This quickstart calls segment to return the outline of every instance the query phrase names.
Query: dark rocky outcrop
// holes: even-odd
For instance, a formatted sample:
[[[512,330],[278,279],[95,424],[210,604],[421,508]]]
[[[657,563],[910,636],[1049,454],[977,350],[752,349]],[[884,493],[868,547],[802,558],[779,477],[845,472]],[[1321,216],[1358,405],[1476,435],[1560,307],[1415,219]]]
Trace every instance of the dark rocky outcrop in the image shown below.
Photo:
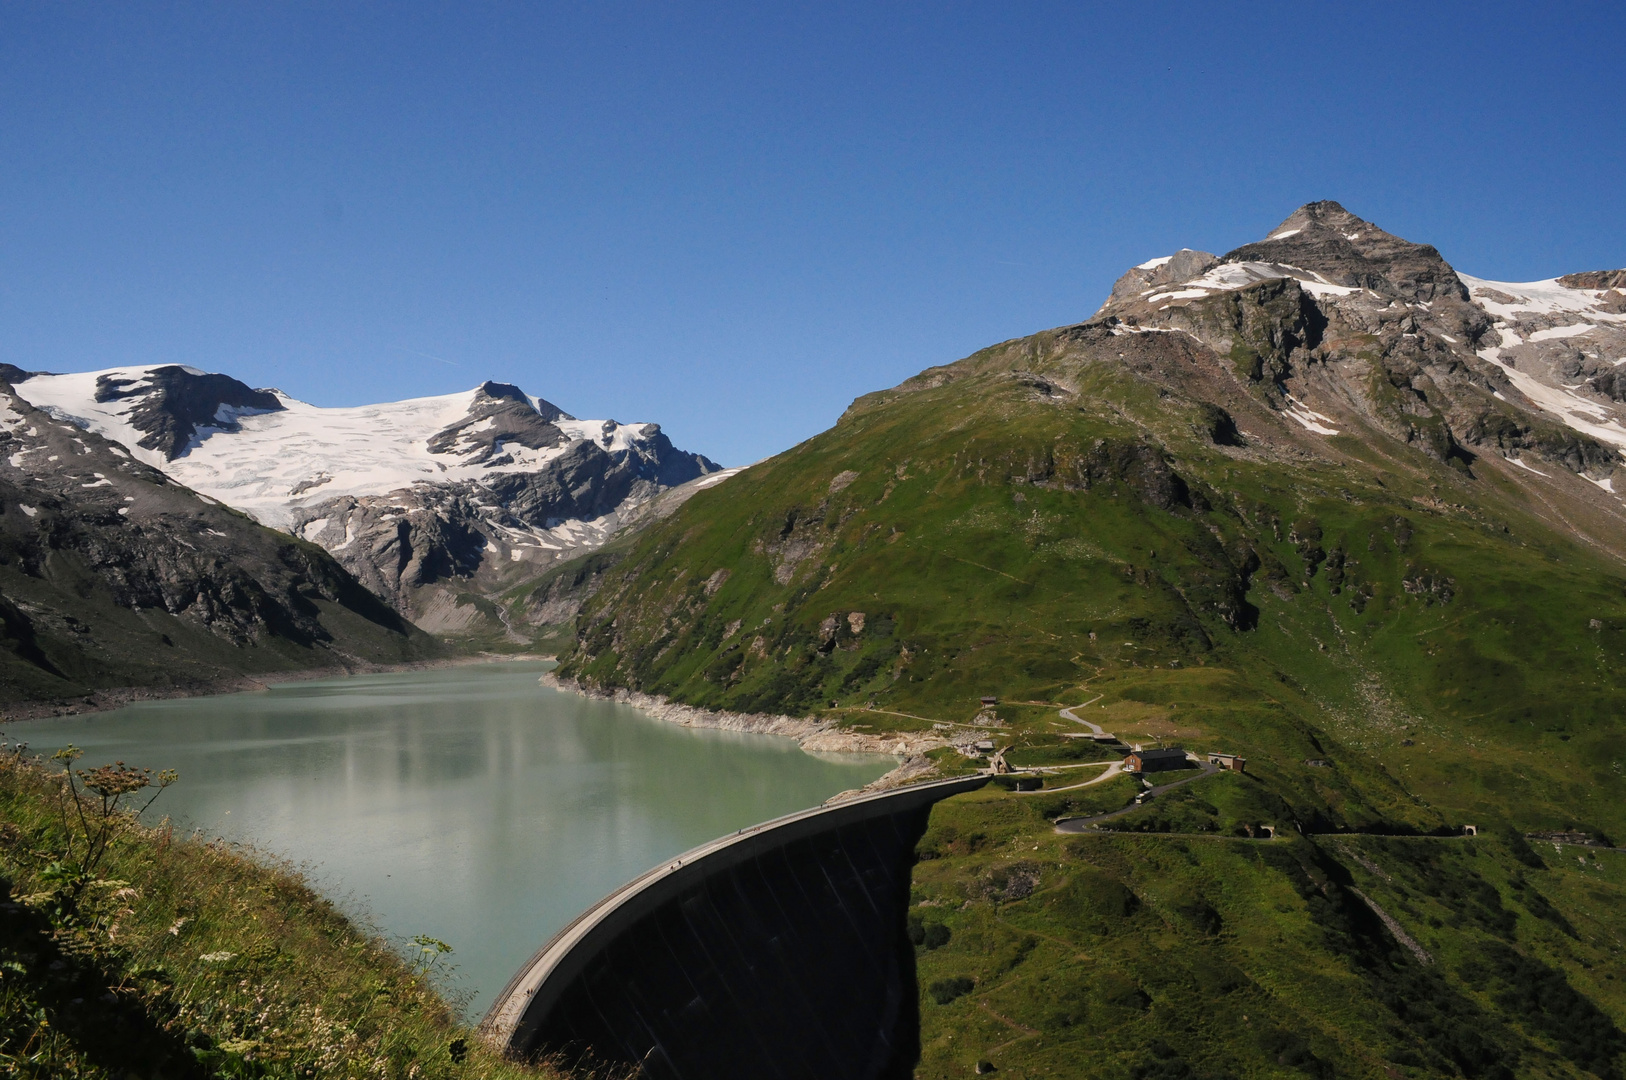
[[[1562,276],[1557,279],[1558,283],[1570,288],[1590,290],[1626,290],[1626,268],[1615,270],[1581,272]]]
[[[1089,490],[1097,484],[1117,482],[1124,484],[1142,501],[1161,510],[1172,511],[1178,507],[1191,508],[1194,498],[1187,484],[1168,464],[1162,452],[1151,445],[1099,440],[1083,455],[1074,460],[1061,478],[1064,487],[1077,490]]]
[[[545,449],[561,445],[569,439],[552,421],[571,418],[544,399],[537,408],[517,386],[487,381],[479,388],[466,417],[431,437],[428,444],[431,452],[456,455],[470,462],[495,464],[502,460],[502,446],[511,443],[531,449]]]
[[[1615,401],[1626,402],[1626,373],[1617,369],[1612,369],[1588,380],[1588,385],[1595,391],[1605,395]]]
[[[181,486],[100,437],[54,420],[0,386],[0,702],[79,700],[98,691],[132,687],[154,692],[200,689],[247,673],[398,662],[437,654],[437,646],[361,585],[320,548],[256,524],[245,516]]]
[[[1381,296],[1410,301],[1428,302],[1447,295],[1467,301],[1467,289],[1435,247],[1410,242],[1392,235],[1354,215],[1332,200],[1304,205],[1276,228],[1268,239],[1240,247],[1223,256],[1222,262],[1254,261],[1287,264],[1320,273],[1337,285],[1368,289]]]
[[[1565,426],[1505,408],[1487,411],[1470,421],[1464,431],[1464,440],[1471,445],[1496,448],[1508,456],[1521,456],[1520,452],[1527,452],[1581,475],[1592,473],[1609,476],[1618,460],[1618,453],[1593,438]]]
[[[1217,293],[1166,313],[1166,324],[1187,330],[1230,361],[1239,376],[1249,382],[1273,386],[1283,381],[1290,371],[1295,352],[1317,348],[1327,320],[1314,301],[1292,277],[1268,279],[1240,289]]]
[[[1200,430],[1214,444],[1224,446],[1242,446],[1244,441],[1232,415],[1225,409],[1211,403],[1203,402],[1198,406],[1201,419]]]
[[[103,376],[98,381],[94,400],[104,402],[134,398],[139,400],[128,415],[132,426],[144,433],[139,446],[160,452],[170,461],[185,454],[200,429],[236,430],[235,417],[246,414],[281,411],[284,407],[274,391],[254,389],[227,375],[206,373],[176,364],[148,370],[144,381]]]

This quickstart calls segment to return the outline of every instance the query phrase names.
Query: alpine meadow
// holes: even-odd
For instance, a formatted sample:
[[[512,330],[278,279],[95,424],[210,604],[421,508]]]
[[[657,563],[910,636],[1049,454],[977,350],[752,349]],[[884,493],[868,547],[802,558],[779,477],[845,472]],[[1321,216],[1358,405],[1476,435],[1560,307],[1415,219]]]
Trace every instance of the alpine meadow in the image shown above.
[[[513,605],[567,585],[585,599],[556,676],[586,691],[770,718],[814,716],[823,728],[891,740],[914,774],[1006,769],[1000,784],[941,803],[917,852],[910,920],[918,944],[924,1078],[990,1071],[1023,1076],[1619,1076],[1626,989],[1616,974],[1626,928],[1626,745],[1619,722],[1626,643],[1626,565],[1616,358],[1626,355],[1626,273],[1588,273],[1523,285],[1462,277],[1433,248],[1396,238],[1333,203],[1310,203],[1259,242],[1220,257],[1188,250],[1132,268],[1090,321],[999,344],[855,401],[833,428],[692,498],[672,515],[508,596]],[[1113,764],[1130,745],[1238,756],[1150,798]]]

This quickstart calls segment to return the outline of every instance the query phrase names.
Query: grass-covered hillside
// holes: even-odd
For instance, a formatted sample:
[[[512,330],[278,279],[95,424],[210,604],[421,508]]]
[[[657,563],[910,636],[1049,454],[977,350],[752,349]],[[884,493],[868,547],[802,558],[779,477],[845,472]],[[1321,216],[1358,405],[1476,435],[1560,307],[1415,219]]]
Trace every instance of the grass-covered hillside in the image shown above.
[[[1118,733],[1178,738],[1192,748],[1230,750],[1295,776],[1307,757],[1338,762],[1296,788],[1296,812],[1350,827],[1400,820],[1420,826],[1498,818],[1533,828],[1580,824],[1624,834],[1620,666],[1626,650],[1626,567],[1534,517],[1523,493],[1492,466],[1472,478],[1409,449],[1350,434],[1315,451],[1214,442],[1215,406],[1180,398],[1120,363],[1091,362],[1090,352],[1141,347],[1146,340],[1088,327],[1001,346],[958,377],[861,399],[834,429],[731,480],[644,535],[586,608],[562,674],[727,709],[813,713],[872,728],[971,720],[984,693],[1012,702],[1078,703],[1103,693]],[[1071,393],[1031,372],[1065,368]],[[1052,710],[1035,713],[1036,730],[1056,731]],[[1002,716],[1026,731],[1021,706],[1006,705]],[[1252,415],[1235,421],[1251,431],[1273,421]]]
[[[1621,855],[1607,848],[1626,833],[1626,540],[1612,450],[1540,411],[1478,354],[1498,333],[1438,253],[1369,228],[1331,203],[1301,210],[1270,253],[1246,249],[1253,284],[1205,289],[1130,280],[1094,321],[1004,343],[855,402],[832,429],[699,495],[596,575],[559,674],[593,687],[627,687],[710,708],[811,715],[863,733],[914,732],[945,744],[931,755],[948,773],[982,765],[953,748],[990,738],[1017,769],[1048,768],[1036,793],[993,788],[939,806],[916,873],[925,1054],[920,1076],[966,1076],[984,1058],[1007,1076],[1618,1076],[1625,1020]],[[1059,710],[1066,706],[1125,742],[1242,754],[1247,771],[1202,777],[1081,835],[1057,834],[1055,821],[1126,808],[1139,789],[1129,777],[1087,785],[1112,755]],[[1574,848],[1522,838],[1569,831]],[[1240,265],[1182,252],[1197,269]]]
[[[1626,852],[1525,840],[1516,833],[1447,838],[1350,836],[1254,840],[1225,835],[1259,809],[1245,808],[1254,780],[1225,774],[1185,786],[1161,812],[1148,807],[1117,823],[1128,832],[1057,836],[1046,817],[1053,799],[988,789],[938,806],[919,852],[911,916],[917,947],[924,1053],[916,1075],[924,1080],[967,1077],[984,1061],[1006,1077],[1098,1077],[1137,1080],[1455,1076],[1501,1080],[1513,1077],[1617,1078],[1626,1044],[1626,971],[1619,960],[1626,931]],[[1221,823],[1215,835],[1146,836],[1132,829],[1193,825],[1203,818]]]
[[[12,745],[0,752],[0,1076],[38,1080],[120,1078],[373,1078],[399,1080],[552,1076],[499,1060],[461,1023],[431,983],[434,969],[447,960],[439,943],[423,938],[399,952],[357,926],[307,887],[300,875],[227,846],[139,826],[129,813],[151,800],[171,778],[71,759],[41,762]]]

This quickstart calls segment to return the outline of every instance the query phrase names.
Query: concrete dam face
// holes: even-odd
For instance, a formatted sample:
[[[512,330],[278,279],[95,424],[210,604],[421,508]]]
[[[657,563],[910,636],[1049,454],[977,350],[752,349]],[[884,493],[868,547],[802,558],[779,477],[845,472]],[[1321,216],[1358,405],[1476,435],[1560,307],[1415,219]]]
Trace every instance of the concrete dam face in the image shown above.
[[[914,853],[934,802],[987,783],[981,776],[901,788],[790,816],[712,842],[651,871],[611,894],[556,935],[511,981],[481,1024],[486,1037],[514,1057],[561,1054],[565,1063],[597,1064],[659,1080],[907,1079],[919,1056],[918,989],[906,922]]]

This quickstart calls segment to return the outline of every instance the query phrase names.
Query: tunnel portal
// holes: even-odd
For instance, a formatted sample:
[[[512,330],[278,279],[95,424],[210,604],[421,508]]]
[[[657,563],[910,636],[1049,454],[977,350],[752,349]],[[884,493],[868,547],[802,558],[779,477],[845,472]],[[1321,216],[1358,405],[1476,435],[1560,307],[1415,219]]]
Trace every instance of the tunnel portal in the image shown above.
[[[918,993],[907,916],[914,852],[934,802],[987,783],[978,776],[901,788],[796,814],[719,839],[656,868],[608,896],[555,936],[515,977],[495,1002],[481,1027],[487,1038],[513,1057],[560,1055],[564,1064],[601,1065],[659,1080],[846,1080],[906,1080],[919,1057]]]

